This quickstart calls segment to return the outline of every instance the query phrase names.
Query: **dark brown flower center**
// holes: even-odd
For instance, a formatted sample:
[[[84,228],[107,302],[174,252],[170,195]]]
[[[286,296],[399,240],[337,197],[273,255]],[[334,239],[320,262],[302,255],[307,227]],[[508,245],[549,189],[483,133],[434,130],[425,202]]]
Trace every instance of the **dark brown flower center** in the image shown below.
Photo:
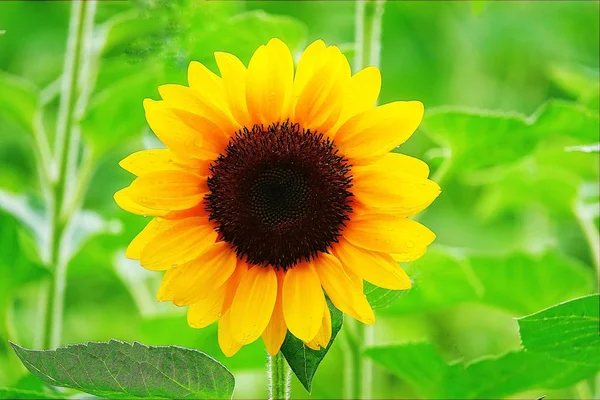
[[[338,238],[351,211],[351,185],[350,164],[338,151],[332,141],[322,135],[286,122],[265,127],[256,125],[250,130],[243,128],[231,139],[223,154],[211,164],[208,185],[210,192],[205,198],[206,209],[222,239],[230,244],[239,257],[246,257],[249,263],[287,269],[303,260],[307,261],[326,251]]]

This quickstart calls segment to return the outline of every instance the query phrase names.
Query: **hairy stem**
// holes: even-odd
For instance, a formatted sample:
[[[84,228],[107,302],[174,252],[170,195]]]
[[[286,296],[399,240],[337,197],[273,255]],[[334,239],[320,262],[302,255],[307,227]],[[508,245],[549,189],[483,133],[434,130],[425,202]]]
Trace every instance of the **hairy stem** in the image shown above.
[[[288,400],[290,397],[290,370],[282,353],[280,352],[273,356],[269,356],[268,372],[269,376],[269,398],[272,400]]]
[[[67,225],[75,210],[66,211],[65,203],[72,185],[67,181],[76,175],[78,154],[80,150],[79,123],[82,113],[78,107],[82,94],[88,93],[89,78],[86,70],[80,67],[90,55],[92,43],[93,25],[96,6],[96,1],[72,2],[68,39],[61,81],[60,100],[57,124],[55,147],[55,155],[52,174],[52,184],[49,202],[49,244],[48,261],[53,268],[53,275],[46,292],[46,309],[44,315],[44,333],[43,348],[55,348],[60,342],[68,260],[61,253],[61,241]]]

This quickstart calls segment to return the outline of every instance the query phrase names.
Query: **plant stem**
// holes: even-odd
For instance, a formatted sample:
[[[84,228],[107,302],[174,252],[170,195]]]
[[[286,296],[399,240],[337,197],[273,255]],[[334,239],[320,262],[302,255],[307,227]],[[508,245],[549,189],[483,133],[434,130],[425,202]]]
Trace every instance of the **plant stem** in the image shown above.
[[[272,400],[288,400],[290,397],[290,370],[282,353],[278,352],[275,356],[269,356],[268,372],[269,374],[269,398]]]
[[[357,71],[367,66],[374,66],[379,67],[380,59],[382,18],[384,10],[384,6],[385,0],[358,0],[355,21],[355,51],[354,70]]]
[[[61,253],[62,238],[69,220],[77,209],[66,212],[65,201],[69,196],[70,185],[68,181],[76,173],[79,150],[79,122],[82,113],[77,108],[81,94],[86,92],[81,88],[86,86],[87,75],[81,70],[81,66],[91,50],[94,17],[96,5],[95,1],[72,2],[69,32],[61,82],[60,100],[55,145],[55,157],[53,166],[51,196],[49,203],[49,263],[54,269],[52,278],[47,289],[46,308],[44,315],[44,333],[43,348],[55,348],[60,342],[68,260]]]
[[[372,398],[372,370],[373,366],[371,361],[362,357],[363,346],[368,346],[373,344],[374,331],[372,326],[366,326],[354,320],[346,319],[344,330],[347,341],[347,359],[345,365],[345,397],[351,399]],[[380,62],[382,16],[384,11],[385,0],[365,0],[356,2],[355,37],[355,50],[354,71],[358,71],[367,66],[374,66],[379,68]]]

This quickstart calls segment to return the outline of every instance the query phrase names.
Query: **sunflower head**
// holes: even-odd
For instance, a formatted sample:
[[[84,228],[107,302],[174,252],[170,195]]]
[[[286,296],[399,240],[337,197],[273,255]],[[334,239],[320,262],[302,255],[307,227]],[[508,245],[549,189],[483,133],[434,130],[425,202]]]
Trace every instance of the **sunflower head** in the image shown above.
[[[375,107],[381,84],[379,69],[370,66],[352,75],[346,58],[337,47],[315,41],[304,51],[295,68],[289,48],[277,38],[257,49],[247,67],[231,53],[215,53],[220,77],[198,62],[191,62],[188,72],[189,86],[163,85],[159,89],[162,101],[144,100],[147,122],[166,148],[140,151],[122,160],[120,166],[137,176],[130,186],[115,193],[115,200],[125,211],[154,217],[129,245],[126,254],[151,270],[166,271],[157,299],[188,307],[188,323],[199,329],[219,320],[218,338],[223,352],[229,356],[261,336],[270,354],[277,354],[288,330],[312,348],[327,347],[331,337],[331,317],[324,295],[342,312],[369,325],[376,320],[363,292],[363,279],[383,288],[398,290],[410,288],[410,280],[396,261],[410,261],[420,257],[436,236],[428,229],[408,217],[426,208],[440,192],[439,186],[427,178],[430,170],[423,161],[390,151],[413,135],[423,116],[423,105],[416,101],[399,101]]]

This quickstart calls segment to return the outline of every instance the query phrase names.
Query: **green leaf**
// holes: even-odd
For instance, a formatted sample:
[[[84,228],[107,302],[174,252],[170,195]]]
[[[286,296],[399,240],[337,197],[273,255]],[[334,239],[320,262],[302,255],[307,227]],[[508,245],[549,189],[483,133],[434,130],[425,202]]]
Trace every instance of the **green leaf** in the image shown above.
[[[403,294],[407,293],[407,291],[399,290],[395,290],[385,289],[374,285],[370,283],[365,281],[363,291],[366,296],[368,301],[373,309],[378,309],[387,307],[390,305]]]
[[[33,375],[53,386],[69,387],[101,397],[116,398],[146,397],[157,398],[185,398],[196,399],[231,398],[234,390],[234,377],[226,368],[211,357],[197,350],[175,346],[163,347],[146,346],[137,342],[133,344],[112,340],[108,342],[71,345],[53,350],[30,350],[11,343],[16,354]]]
[[[558,100],[552,100],[542,106],[530,117],[521,114],[504,112],[475,110],[455,107],[442,107],[430,110],[424,118],[422,129],[443,145],[450,147],[452,154],[451,170],[457,173],[468,175],[481,170],[514,163],[528,155],[535,149],[543,144],[564,152],[564,146],[556,146],[555,139],[562,137],[569,138],[571,145],[593,143],[598,141],[599,117],[581,105]]]
[[[82,128],[85,138],[90,141],[96,154],[106,153],[115,147],[130,140],[141,137],[143,130],[147,125],[144,115],[143,102],[144,98],[152,97],[156,89],[159,73],[157,66],[150,63],[145,69],[143,73],[121,79],[92,97],[86,114],[82,122]]]
[[[598,109],[599,91],[598,93],[599,77],[599,73],[598,69],[589,68],[579,65],[553,64],[548,70],[550,78],[553,82],[565,92],[575,97],[580,102],[593,109]]]
[[[38,106],[39,91],[32,83],[20,77],[0,71],[0,93],[6,94],[0,97],[0,113],[14,120],[28,132],[33,132],[33,124],[35,112]]]
[[[522,253],[516,253],[505,256],[475,255],[468,257],[468,262],[475,276],[483,288],[481,302],[500,307],[518,315],[524,315],[574,297],[588,294],[594,290],[594,280],[587,265],[556,252],[548,252],[539,256]]]
[[[562,303],[518,320],[523,345],[528,351],[545,353],[554,358],[581,364],[590,365],[600,370],[600,337],[597,332],[600,322],[599,295],[591,295]]]
[[[578,104],[557,100],[553,100],[540,107],[532,117],[535,118],[535,122],[532,126],[536,135],[539,135],[541,139],[545,139],[549,136],[566,136],[576,140],[576,143],[586,144],[593,143],[598,141],[598,134],[600,127],[600,120],[598,114]]]
[[[419,343],[370,348],[365,351],[366,355],[409,384],[424,398],[459,398],[463,399],[502,398],[516,395],[527,390],[546,388],[558,389],[567,387],[594,375],[598,368],[555,360],[545,354],[522,351],[511,352],[498,357],[487,357],[465,365],[460,362],[448,363],[433,345],[428,343]]]
[[[420,259],[404,266],[413,281],[413,287],[400,299],[381,312],[387,314],[408,314],[439,310],[469,301],[477,301],[498,307],[518,315],[524,315],[574,297],[588,294],[593,290],[594,280],[588,268],[580,262],[555,252],[548,252],[539,256],[518,252],[505,255],[495,255],[470,253],[447,248],[433,247]]]
[[[0,399],[57,399],[64,398],[61,396],[48,394],[48,393],[29,390],[25,390],[12,388],[0,388]]]
[[[304,343],[289,332],[288,332],[280,351],[282,352],[288,363],[291,369],[305,389],[310,393],[313,379],[319,365],[322,361],[333,344],[336,337],[342,326],[343,320],[343,316],[342,312],[335,308],[329,299],[327,299],[328,306],[331,313],[332,325],[332,336],[327,348],[321,349],[317,351],[309,348]]]
[[[255,50],[261,45],[265,44],[273,37],[279,38],[289,46],[293,53],[301,48],[305,43],[307,35],[307,27],[301,22],[291,17],[278,15],[271,15],[261,11],[252,11],[236,15],[224,21],[214,29],[196,37],[191,49],[191,57],[212,67],[216,65],[212,54],[217,51],[226,51],[234,54],[243,61],[247,63]]]
[[[163,18],[157,18],[156,16],[146,17],[141,17],[139,13],[135,10],[130,11],[116,15],[101,26],[97,28],[98,31],[96,35],[102,37],[105,42],[101,53],[105,56],[110,56],[121,55],[126,50],[131,47],[133,43],[137,43],[148,38],[165,29],[168,21]]]
[[[0,272],[4,278],[0,280],[0,305],[5,294],[8,295],[19,287],[28,283],[41,280],[50,276],[50,272],[44,267],[39,259],[37,249],[33,248],[33,239],[28,232],[21,228],[13,217],[0,212]]]
[[[522,114],[443,107],[442,108],[430,110],[426,115],[422,125],[423,129],[441,143],[451,148],[452,152],[452,168],[463,173],[514,162],[530,152],[534,149],[536,141],[526,117]]]
[[[481,288],[479,282],[469,273],[464,261],[453,255],[449,249],[432,247],[423,257],[418,260],[404,265],[406,271],[413,281],[412,288],[400,299],[380,312],[388,314],[406,314],[427,312],[445,308],[467,301],[479,299]]]
[[[365,354],[408,383],[421,395],[427,398],[431,398],[434,394],[439,393],[443,390],[444,377],[447,372],[448,366],[442,357],[432,344],[426,343],[415,343],[399,346],[372,347],[365,350]]]

